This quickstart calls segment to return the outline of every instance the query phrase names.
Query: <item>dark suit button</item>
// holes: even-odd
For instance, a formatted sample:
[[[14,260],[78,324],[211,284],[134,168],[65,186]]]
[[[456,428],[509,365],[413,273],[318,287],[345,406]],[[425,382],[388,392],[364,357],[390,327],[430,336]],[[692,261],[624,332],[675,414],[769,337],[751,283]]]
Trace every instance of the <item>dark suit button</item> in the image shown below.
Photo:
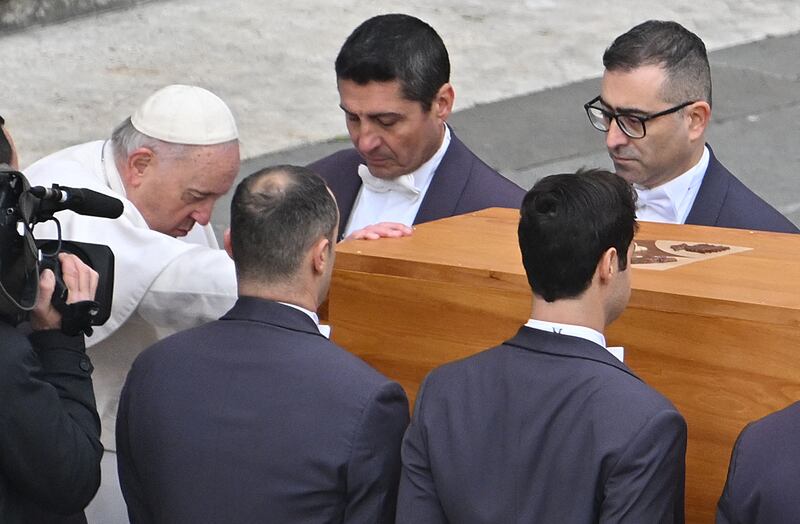
[[[87,360],[81,360],[79,364],[80,369],[86,372],[89,372],[91,368],[91,363]]]

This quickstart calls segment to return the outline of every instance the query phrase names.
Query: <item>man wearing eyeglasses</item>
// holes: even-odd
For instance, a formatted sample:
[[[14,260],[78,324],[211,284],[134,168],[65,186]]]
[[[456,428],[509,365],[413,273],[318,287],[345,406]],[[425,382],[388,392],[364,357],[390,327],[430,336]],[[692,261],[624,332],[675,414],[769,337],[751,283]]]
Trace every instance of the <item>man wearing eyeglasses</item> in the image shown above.
[[[705,141],[705,132],[711,117],[712,106],[710,69],[705,46],[700,38],[676,22],[651,20],[638,25],[616,39],[603,55],[605,69],[600,95],[584,105],[591,124],[597,129],[606,133],[606,144],[617,174],[633,184],[638,194],[637,219],[647,221],[690,224],[794,233],[800,232],[796,226],[737,179],[718,161]]]

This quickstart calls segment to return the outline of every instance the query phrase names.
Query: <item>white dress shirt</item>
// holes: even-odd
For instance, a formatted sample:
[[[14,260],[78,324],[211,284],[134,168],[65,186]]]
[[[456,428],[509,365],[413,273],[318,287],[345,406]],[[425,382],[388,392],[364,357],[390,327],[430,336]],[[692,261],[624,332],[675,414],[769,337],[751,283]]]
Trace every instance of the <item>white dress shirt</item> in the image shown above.
[[[445,131],[442,143],[436,153],[416,170],[410,174],[404,175],[395,183],[391,180],[376,179],[373,187],[366,183],[362,183],[352,209],[349,220],[344,232],[345,237],[358,230],[370,225],[382,222],[397,222],[411,227],[436,171],[450,144],[451,136],[449,128],[445,125]],[[367,168],[362,165],[359,169],[362,177],[373,176],[362,172]]]
[[[620,361],[624,363],[624,348],[620,347],[607,347],[605,338],[603,334],[589,327],[576,325],[559,323],[534,319],[530,318],[524,326],[534,329],[551,332],[558,334],[578,337],[594,343],[604,348],[616,358]]]
[[[645,221],[684,224],[697,195],[710,160],[710,152],[704,145],[704,151],[700,161],[686,172],[674,179],[654,188],[650,189],[634,184],[638,197],[636,208],[637,219]]]

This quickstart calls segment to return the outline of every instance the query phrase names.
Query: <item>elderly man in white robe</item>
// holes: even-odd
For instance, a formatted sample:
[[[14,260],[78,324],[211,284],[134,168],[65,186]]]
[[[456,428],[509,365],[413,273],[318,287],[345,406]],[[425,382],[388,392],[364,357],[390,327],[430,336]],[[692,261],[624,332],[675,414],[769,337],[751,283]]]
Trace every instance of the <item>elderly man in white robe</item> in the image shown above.
[[[115,254],[114,292],[111,318],[87,339],[87,349],[95,366],[94,379],[96,396],[102,423],[103,462],[101,490],[86,510],[88,521],[106,524],[129,521],[117,476],[114,432],[119,395],[133,359],[146,347],[169,334],[218,318],[233,305],[236,297],[235,267],[225,251],[219,249],[209,222],[215,201],[228,191],[237,176],[240,164],[237,126],[229,107],[213,93],[196,86],[172,85],[158,90],[113,131],[111,139],[76,145],[43,158],[24,171],[32,185],[84,187],[119,198],[124,204],[124,214],[116,220],[78,215],[69,211],[58,213],[62,239],[107,244]],[[36,226],[36,238],[57,238],[57,228],[50,222]]]

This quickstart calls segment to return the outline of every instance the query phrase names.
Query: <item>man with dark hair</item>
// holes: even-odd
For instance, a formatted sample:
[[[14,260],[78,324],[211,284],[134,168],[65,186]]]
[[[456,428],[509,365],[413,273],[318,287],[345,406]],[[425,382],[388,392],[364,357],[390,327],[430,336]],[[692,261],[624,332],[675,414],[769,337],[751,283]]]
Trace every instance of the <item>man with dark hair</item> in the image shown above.
[[[419,390],[413,417],[402,446],[403,467],[398,504],[398,523],[547,522],[683,522],[686,423],[671,403],[639,379],[605,343],[604,330],[625,308],[630,294],[630,267],[636,223],[633,191],[625,181],[606,170],[549,176],[538,182],[524,198],[518,231],[523,263],[534,294],[532,317],[510,341],[466,359],[442,366],[430,373]]]
[[[338,215],[335,200],[321,178],[306,168],[279,166],[252,174],[237,187],[231,206],[231,225],[224,242],[236,265],[239,300],[220,320],[172,336],[142,353],[133,365],[121,396],[117,433],[121,484],[132,522],[341,522],[380,523],[393,521],[400,464],[399,445],[408,420],[408,405],[403,389],[322,335],[315,310],[325,300],[334,260]]]
[[[411,225],[490,207],[518,207],[525,192],[481,161],[458,138],[445,123],[452,110],[455,93],[449,81],[450,67],[448,53],[440,37],[432,27],[417,18],[401,14],[387,14],[369,19],[356,28],[342,46],[335,64],[340,101],[354,149],[342,150],[309,166],[324,178],[336,197],[341,215],[339,237],[366,239],[411,235]]]
[[[800,514],[800,474],[800,401],[747,425],[738,437],[731,456],[726,484],[718,505],[716,520],[717,524],[764,524],[788,522],[795,522]]]
[[[705,132],[711,118],[712,98],[711,74],[705,46],[699,37],[675,22],[651,20],[638,25],[616,39],[602,57],[605,68],[600,95],[584,105],[591,124],[597,129],[606,133],[606,144],[617,173],[635,186],[638,196],[637,216],[640,220],[796,233],[798,228],[771,206],[746,187],[719,162],[705,141]]]

